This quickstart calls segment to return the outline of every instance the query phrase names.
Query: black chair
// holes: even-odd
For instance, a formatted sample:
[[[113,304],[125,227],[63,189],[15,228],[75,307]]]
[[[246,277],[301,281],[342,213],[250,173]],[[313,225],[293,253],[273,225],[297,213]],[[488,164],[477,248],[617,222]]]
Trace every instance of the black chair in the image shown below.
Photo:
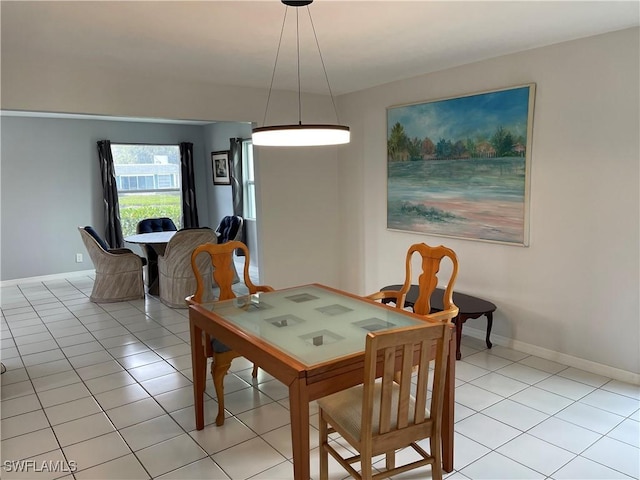
[[[218,245],[230,241],[241,241],[243,222],[243,218],[239,216],[224,216],[220,223],[216,229],[216,234],[218,237]]]
[[[173,220],[167,217],[162,217],[158,218],[150,218],[141,220],[137,225],[137,233],[147,233],[163,231],[177,231],[177,228],[174,223]]]
[[[149,293],[154,295],[158,295],[158,279],[159,275],[158,268],[158,254],[162,255],[164,252],[165,245],[157,245],[155,246],[143,244],[142,247],[147,259],[148,264],[146,281]],[[141,220],[137,225],[136,230],[137,234],[167,231],[177,231],[177,227],[171,219],[167,217],[161,217],[159,218],[150,218]]]

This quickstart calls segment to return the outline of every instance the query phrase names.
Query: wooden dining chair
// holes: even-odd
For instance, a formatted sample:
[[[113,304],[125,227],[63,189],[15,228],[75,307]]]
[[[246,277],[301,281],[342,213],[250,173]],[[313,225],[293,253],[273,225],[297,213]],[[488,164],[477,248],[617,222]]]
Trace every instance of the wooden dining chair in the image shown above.
[[[211,260],[213,280],[219,288],[218,301],[233,299],[237,296],[232,287],[237,276],[233,256],[233,252],[238,249],[244,252],[244,260],[243,277],[245,286],[250,294],[273,291],[273,287],[253,284],[249,274],[250,256],[247,246],[243,243],[238,241],[230,241],[223,244],[206,243],[195,248],[191,256],[191,262],[196,280],[196,291],[194,295],[187,297],[187,303],[202,303],[212,282],[204,278],[198,266],[201,261],[198,257],[202,254],[208,254]],[[204,346],[206,357],[212,357],[211,372],[218,402],[218,412],[215,423],[219,426],[224,425],[224,378],[230,367],[232,360],[240,355],[218,340],[204,335]],[[251,376],[257,377],[257,368],[255,364]]]
[[[364,383],[319,399],[320,480],[328,479],[328,454],[330,454],[356,479],[374,479],[385,478],[429,464],[432,468],[432,479],[438,480],[442,478],[441,435],[446,372],[451,326],[443,323],[426,323],[422,325],[368,333],[366,339]],[[328,441],[328,435],[335,432],[339,433],[359,454],[344,458]],[[395,451],[410,446],[420,455],[421,459],[396,467]],[[385,471],[373,474],[372,457],[386,454]],[[434,358],[432,396],[428,401],[427,389],[431,358]],[[414,366],[417,370],[417,383],[415,397],[411,395]],[[429,452],[425,451],[417,442],[429,438]],[[352,467],[353,462],[360,462],[360,473]],[[381,380],[375,380],[382,373]]]
[[[432,247],[424,243],[411,245],[406,255],[405,266],[405,278],[404,283],[398,291],[388,290],[377,292],[366,297],[373,300],[383,300],[390,299],[394,301],[397,308],[404,308],[406,296],[412,284],[412,259],[415,254],[421,255],[421,271],[418,278],[419,293],[413,307],[414,312],[421,315],[428,315],[432,321],[442,321],[450,323],[457,314],[458,310],[453,301],[453,289],[458,271],[458,263],[457,256],[454,251],[441,245]],[[438,284],[438,276],[443,258],[448,258],[451,263],[451,272],[446,282],[443,295],[443,311],[436,313],[431,313],[431,297]]]

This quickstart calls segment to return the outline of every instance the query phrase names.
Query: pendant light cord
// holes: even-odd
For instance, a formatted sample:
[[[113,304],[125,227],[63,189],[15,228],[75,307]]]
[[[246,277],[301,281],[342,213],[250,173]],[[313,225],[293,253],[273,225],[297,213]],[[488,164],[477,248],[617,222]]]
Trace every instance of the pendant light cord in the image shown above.
[[[301,91],[300,68],[300,51],[299,28],[299,17],[298,13],[299,9],[296,7],[296,28],[297,50],[297,68],[298,90],[298,109],[299,125],[302,125],[301,116]]]
[[[266,125],[266,121],[270,99],[276,71],[283,35],[284,30],[285,26],[288,8],[286,8],[283,19],[279,41],[276,54],[273,71],[266,104],[263,120],[263,125]]]
[[[337,109],[333,93],[329,81],[324,61],[310,10],[308,6],[306,6],[319,55],[324,74],[337,122],[340,123]],[[298,91],[298,115],[299,125],[302,125],[301,90],[300,59],[299,21],[298,8],[296,8],[296,28],[297,50],[297,69]],[[286,20],[288,9],[287,5],[284,15],[272,75],[268,96],[263,119],[263,125],[266,125],[267,115],[278,61]]]
[[[317,47],[323,70],[327,84],[337,121],[338,125],[340,123],[337,109],[332,91],[330,85],[327,73],[318,40],[315,28],[309,7],[307,5],[307,9],[312,29]]]

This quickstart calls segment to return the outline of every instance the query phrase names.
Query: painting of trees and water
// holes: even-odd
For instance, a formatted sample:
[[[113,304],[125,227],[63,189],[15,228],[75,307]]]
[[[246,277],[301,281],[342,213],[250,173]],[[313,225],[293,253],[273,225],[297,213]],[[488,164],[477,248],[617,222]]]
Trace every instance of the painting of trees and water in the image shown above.
[[[528,178],[535,84],[425,103],[387,108],[387,143],[388,177],[387,227],[390,229],[521,245],[528,245]]]

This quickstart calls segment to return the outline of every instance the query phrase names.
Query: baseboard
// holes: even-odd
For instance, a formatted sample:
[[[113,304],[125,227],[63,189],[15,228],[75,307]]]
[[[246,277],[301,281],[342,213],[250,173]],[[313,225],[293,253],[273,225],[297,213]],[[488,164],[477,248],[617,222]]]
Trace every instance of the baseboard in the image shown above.
[[[34,277],[30,277],[18,279],[6,280],[0,281],[0,287],[6,287],[15,286],[19,284],[24,284],[28,283],[41,282],[55,280],[63,280],[69,278],[84,276],[95,276],[95,271],[93,268],[92,270],[88,270],[71,272],[47,275]]]
[[[491,343],[495,344],[533,355],[592,373],[635,385],[640,385],[640,374],[638,374],[569,355],[491,333]],[[486,337],[486,331],[464,325],[463,335],[467,335],[484,341]]]

